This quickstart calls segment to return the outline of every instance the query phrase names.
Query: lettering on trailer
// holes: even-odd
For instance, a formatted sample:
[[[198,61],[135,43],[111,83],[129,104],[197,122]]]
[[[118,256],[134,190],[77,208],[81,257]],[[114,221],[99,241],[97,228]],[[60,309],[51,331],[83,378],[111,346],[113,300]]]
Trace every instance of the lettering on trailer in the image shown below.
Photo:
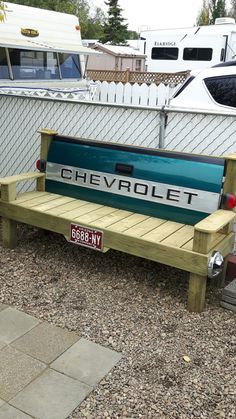
[[[176,46],[176,42],[169,42],[171,41],[167,42],[156,42],[158,41],[154,42],[154,45],[157,46]]]
[[[174,185],[166,184],[153,181],[124,176],[69,166],[48,162],[47,165],[46,179],[72,185],[76,185],[82,187],[123,196],[161,204],[174,206],[207,213],[211,213],[215,211],[219,208],[220,194],[212,192]]]

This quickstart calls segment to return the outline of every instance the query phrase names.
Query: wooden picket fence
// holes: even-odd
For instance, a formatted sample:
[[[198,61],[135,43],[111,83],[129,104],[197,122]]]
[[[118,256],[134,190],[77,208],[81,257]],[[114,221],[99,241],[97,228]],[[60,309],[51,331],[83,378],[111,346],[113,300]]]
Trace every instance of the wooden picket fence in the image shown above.
[[[87,70],[86,74],[88,79],[95,81],[105,82],[126,83],[134,84],[136,83],[140,85],[144,83],[148,85],[153,84],[158,85],[162,83],[168,85],[170,84],[177,85],[182,82],[188,77],[189,73],[188,71],[175,73],[167,73],[149,72],[145,72],[131,71],[128,69],[125,71],[97,70]]]

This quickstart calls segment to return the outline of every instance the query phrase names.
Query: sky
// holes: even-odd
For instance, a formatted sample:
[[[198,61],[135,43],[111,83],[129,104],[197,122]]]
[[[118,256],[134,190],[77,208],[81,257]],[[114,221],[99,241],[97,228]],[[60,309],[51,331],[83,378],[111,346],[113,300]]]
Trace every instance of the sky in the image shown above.
[[[138,32],[148,29],[176,28],[194,26],[198,14],[201,9],[204,0],[119,0],[119,6],[123,9],[122,16],[127,19],[128,27],[129,30],[134,30]],[[107,10],[105,5],[104,0],[93,0],[93,4],[100,7],[104,10]]]

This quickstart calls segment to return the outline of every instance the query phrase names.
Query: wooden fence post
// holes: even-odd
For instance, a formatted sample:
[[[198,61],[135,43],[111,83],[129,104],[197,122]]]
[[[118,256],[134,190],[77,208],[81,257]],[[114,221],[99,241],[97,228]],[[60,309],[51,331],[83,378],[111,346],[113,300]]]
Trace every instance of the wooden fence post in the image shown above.
[[[57,132],[52,130],[46,129],[42,129],[39,131],[41,135],[41,142],[40,155],[40,159],[47,161],[48,151],[51,143],[54,137],[57,133]],[[37,191],[44,191],[45,189],[45,178],[41,178],[37,179]]]
[[[226,162],[226,173],[225,180],[223,188],[223,192],[225,193],[229,193],[236,194],[236,153],[233,154],[226,157],[227,164]]]
[[[130,68],[127,68],[125,72],[125,83],[128,83],[130,80]]]

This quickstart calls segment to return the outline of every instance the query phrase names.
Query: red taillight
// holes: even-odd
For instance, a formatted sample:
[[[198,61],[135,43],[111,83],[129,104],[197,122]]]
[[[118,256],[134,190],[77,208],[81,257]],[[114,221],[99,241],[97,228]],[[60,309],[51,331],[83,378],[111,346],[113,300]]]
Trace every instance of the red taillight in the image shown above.
[[[77,31],[80,31],[81,28],[80,25],[76,25],[75,28]]]
[[[36,165],[37,170],[39,170],[41,172],[45,172],[46,170],[46,161],[42,159],[38,159],[40,160],[37,160]]]
[[[227,193],[223,195],[222,200],[222,204],[223,208],[229,209],[233,209],[236,205],[236,196],[230,193]]]

